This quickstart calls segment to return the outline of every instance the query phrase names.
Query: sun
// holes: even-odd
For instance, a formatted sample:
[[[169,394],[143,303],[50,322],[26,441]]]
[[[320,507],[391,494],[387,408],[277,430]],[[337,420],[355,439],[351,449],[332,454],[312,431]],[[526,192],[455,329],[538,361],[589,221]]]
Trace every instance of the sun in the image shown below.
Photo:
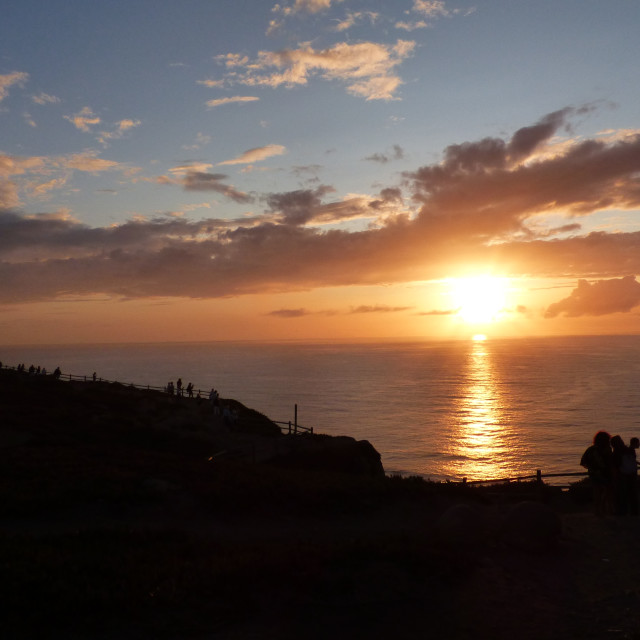
[[[498,321],[505,307],[509,282],[508,278],[486,275],[466,278],[457,278],[450,281],[450,292],[454,306],[457,310],[457,316],[469,324],[486,324]]]

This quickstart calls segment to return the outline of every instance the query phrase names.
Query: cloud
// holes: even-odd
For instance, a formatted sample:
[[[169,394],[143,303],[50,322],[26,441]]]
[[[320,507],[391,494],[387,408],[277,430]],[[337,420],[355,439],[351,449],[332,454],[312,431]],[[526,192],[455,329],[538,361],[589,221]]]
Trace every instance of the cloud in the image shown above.
[[[209,79],[205,80],[197,81],[197,84],[200,84],[206,86],[210,88],[220,88],[224,86],[225,82],[224,80],[218,80]]]
[[[189,145],[183,145],[182,148],[186,150],[197,150],[204,146],[208,145],[212,140],[211,136],[198,132],[195,139],[193,143]]]
[[[213,99],[206,102],[207,106],[210,108],[214,108],[218,106],[237,103],[242,103],[258,101],[260,98],[253,96],[236,96],[230,97],[217,99]]]
[[[335,316],[339,314],[346,315],[389,313],[395,313],[408,311],[414,308],[409,306],[402,306],[394,307],[386,305],[361,305],[356,307],[351,307],[348,311],[340,312],[333,310],[311,311],[305,308],[287,309],[288,308],[271,311],[267,315],[285,318],[298,318],[313,315]]]
[[[101,131],[98,137],[98,141],[102,144],[106,146],[108,145],[108,141],[122,138],[130,130],[141,125],[142,124],[140,120],[124,119],[114,124],[113,131]]]
[[[47,195],[52,190],[61,188],[68,184],[74,171],[86,172],[95,174],[107,171],[120,171],[126,174],[137,170],[128,165],[100,158],[95,151],[86,151],[81,153],[51,157],[41,156],[23,157],[0,154],[0,208],[10,209],[20,205],[19,193],[24,192],[40,198]]]
[[[399,39],[394,46],[390,46],[369,42],[363,42],[355,44],[339,43],[328,49],[316,50],[307,44],[298,49],[286,49],[278,51],[261,51],[256,60],[251,61],[247,58],[233,53],[217,58],[234,71],[228,80],[249,86],[288,87],[307,84],[309,79],[318,75],[327,81],[340,81],[346,83],[348,93],[370,100],[388,100],[395,99],[395,93],[402,80],[394,73],[394,69],[405,59],[411,55],[416,43]],[[244,73],[238,73],[237,67],[245,68]]]
[[[493,138],[449,146],[445,151],[443,163],[423,167],[412,173],[405,174],[413,189],[415,201],[423,203],[419,214],[420,223],[428,225],[438,220],[450,229],[466,227],[468,234],[478,234],[496,241],[519,234],[534,240],[535,230],[526,225],[527,219],[552,212],[575,218],[608,209],[633,209],[640,206],[640,134],[610,144],[595,139],[579,141],[566,147],[562,153],[552,156],[537,155],[538,149],[548,143],[557,130],[567,126],[567,118],[583,111],[567,108],[544,117],[535,125],[518,129],[509,140]]]
[[[394,313],[407,311],[412,309],[414,307],[407,306],[403,306],[393,307],[385,305],[362,305],[355,307],[351,308],[350,313],[353,314],[385,313]]]
[[[43,92],[39,94],[32,96],[32,101],[39,105],[52,104],[60,103],[62,101],[57,97]]]
[[[375,219],[382,218],[387,214],[397,212],[402,200],[397,191],[392,189],[384,190],[378,198],[365,195],[353,195],[347,196],[340,200],[327,203],[322,200],[329,194],[335,192],[334,188],[327,185],[321,185],[315,189],[304,189],[281,193],[273,193],[262,198],[268,206],[269,219],[274,220],[282,224],[298,226],[335,224],[358,219]]]
[[[110,294],[130,297],[177,296],[201,298],[313,289],[317,287],[381,284],[453,277],[493,267],[504,275],[553,276],[608,284],[580,284],[575,294],[547,309],[549,315],[627,311],[638,305],[638,284],[629,274],[640,274],[640,231],[580,234],[579,220],[609,209],[640,210],[640,134],[573,139],[547,154],[560,132],[571,133],[571,120],[582,113],[577,107],[558,110],[504,137],[491,137],[448,146],[439,160],[403,174],[403,183],[384,187],[378,194],[353,194],[337,198],[331,186],[267,194],[245,194],[226,183],[227,175],[210,171],[210,163],[184,162],[157,180],[192,191],[217,192],[236,201],[262,203],[265,212],[236,219],[191,220],[166,216],[104,228],[92,228],[68,219],[29,218],[13,210],[22,180],[53,189],[50,181],[66,176],[65,171],[86,170],[121,171],[127,167],[87,154],[54,158],[23,158],[0,155],[0,194],[6,210],[0,212],[0,301],[52,299],[60,295]],[[567,224],[555,224],[556,235],[538,224],[539,218],[551,215],[566,219]],[[369,219],[368,227],[343,224],[354,219]]]
[[[29,78],[29,74],[24,72],[14,72],[0,76],[0,101],[4,100],[8,96],[10,87],[16,85],[22,87],[26,83]]]
[[[286,151],[286,147],[274,144],[270,144],[265,146],[251,149],[244,152],[238,157],[218,163],[220,165],[250,164],[264,160],[268,158],[284,154]]]
[[[30,172],[36,172],[43,169],[46,165],[47,161],[46,157],[38,156],[25,157],[10,155],[0,154],[0,177],[4,177],[20,175]]]
[[[461,310],[458,308],[454,309],[444,310],[433,310],[425,312],[421,312],[416,315],[423,316],[450,316],[455,315]]]
[[[101,120],[100,117],[93,113],[92,109],[88,107],[83,107],[78,113],[70,116],[68,115],[62,116],[67,120],[73,124],[78,129],[84,132],[90,132],[92,126],[100,124]]]
[[[375,153],[370,156],[366,157],[365,160],[385,164],[393,160],[399,160],[404,158],[404,150],[397,144],[393,146],[391,153]]]
[[[285,318],[296,318],[306,316],[313,313],[303,308],[299,308],[297,309],[282,309],[271,311],[267,315]]]
[[[210,163],[208,163],[197,161],[185,161],[183,164],[175,166],[169,170],[171,174],[178,175],[182,175],[188,172],[205,172],[214,166]]]
[[[413,11],[430,18],[445,17],[450,15],[450,11],[445,7],[445,3],[440,0],[414,0],[413,5]]]
[[[229,176],[222,174],[214,174],[196,171],[188,171],[181,182],[186,191],[211,191],[219,193],[236,202],[241,203],[247,203],[253,200],[252,196],[236,189],[232,186],[221,182]]]
[[[379,17],[378,12],[366,11],[359,11],[357,12],[348,12],[345,18],[337,23],[333,30],[340,32],[347,30],[352,27],[357,23],[367,18],[371,24],[374,24]]]
[[[419,20],[414,22],[400,21],[396,22],[395,27],[398,29],[410,32],[419,29],[427,28],[429,26],[427,22],[423,20]]]
[[[18,193],[18,189],[17,185],[13,180],[0,180],[0,211],[3,209],[10,209],[18,207],[21,203]]]
[[[545,318],[552,318],[562,315],[570,317],[589,316],[598,316],[622,312],[628,312],[640,304],[640,285],[633,276],[627,276],[619,279],[603,280],[590,283],[586,280],[578,280],[577,288],[573,290],[570,296],[549,306],[545,313]]]
[[[271,194],[266,197],[266,201],[271,212],[278,213],[282,221],[288,224],[302,225],[311,221],[322,206],[322,200],[323,196],[332,191],[332,187],[321,186],[314,190],[299,190],[290,192]]]
[[[280,12],[287,16],[302,12],[313,14],[328,10],[332,4],[339,4],[344,0],[295,0],[294,4],[289,6],[285,5],[276,4],[272,9],[273,12]]]
[[[92,151],[82,152],[84,153],[71,154],[58,162],[64,166],[81,172],[98,173],[104,171],[123,170],[123,165],[115,161],[112,161],[97,157],[96,153]]]
[[[419,19],[412,21],[398,21],[395,26],[399,29],[410,31],[429,27],[434,21],[440,18],[450,18],[457,15],[468,16],[475,12],[475,8],[464,9],[450,9],[446,7],[445,2],[438,0],[414,0],[411,11],[405,12],[409,14],[412,12],[419,15]]]

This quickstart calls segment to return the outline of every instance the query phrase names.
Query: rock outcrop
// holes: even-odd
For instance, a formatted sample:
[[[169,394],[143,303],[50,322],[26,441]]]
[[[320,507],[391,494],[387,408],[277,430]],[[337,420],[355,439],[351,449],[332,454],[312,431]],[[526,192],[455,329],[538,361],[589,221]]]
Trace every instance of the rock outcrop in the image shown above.
[[[283,468],[308,469],[335,472],[372,477],[381,477],[385,474],[380,455],[370,442],[366,440],[356,440],[352,437],[342,436],[314,435],[299,436],[290,453],[273,458],[272,463]]]

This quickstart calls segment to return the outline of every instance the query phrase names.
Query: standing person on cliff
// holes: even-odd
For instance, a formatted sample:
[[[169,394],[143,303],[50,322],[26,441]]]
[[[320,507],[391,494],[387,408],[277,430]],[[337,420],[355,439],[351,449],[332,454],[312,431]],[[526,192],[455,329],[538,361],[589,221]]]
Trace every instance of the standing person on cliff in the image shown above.
[[[604,431],[600,431],[595,434],[592,445],[586,449],[582,456],[580,464],[587,469],[592,484],[596,515],[603,516],[610,514],[612,510],[612,452],[610,444],[611,435]]]
[[[625,515],[638,516],[638,503],[637,488],[638,474],[636,450],[640,445],[640,441],[637,437],[631,438],[629,447],[625,446],[619,459],[619,487],[623,512],[619,515]],[[614,439],[612,437],[612,444]]]

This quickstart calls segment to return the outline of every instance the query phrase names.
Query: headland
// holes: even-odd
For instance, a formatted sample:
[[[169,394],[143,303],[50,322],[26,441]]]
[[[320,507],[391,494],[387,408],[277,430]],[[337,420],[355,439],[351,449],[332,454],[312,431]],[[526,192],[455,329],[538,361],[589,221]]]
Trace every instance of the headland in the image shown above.
[[[636,539],[640,531],[636,518],[594,518],[587,488],[578,485],[571,492],[527,481],[499,487],[476,487],[386,476],[373,445],[347,437],[285,433],[267,417],[227,398],[237,417],[230,425],[207,402],[101,382],[69,382],[2,369],[0,373],[0,566],[4,567],[0,603],[5,638],[279,638],[514,638],[522,639],[639,637]]]

